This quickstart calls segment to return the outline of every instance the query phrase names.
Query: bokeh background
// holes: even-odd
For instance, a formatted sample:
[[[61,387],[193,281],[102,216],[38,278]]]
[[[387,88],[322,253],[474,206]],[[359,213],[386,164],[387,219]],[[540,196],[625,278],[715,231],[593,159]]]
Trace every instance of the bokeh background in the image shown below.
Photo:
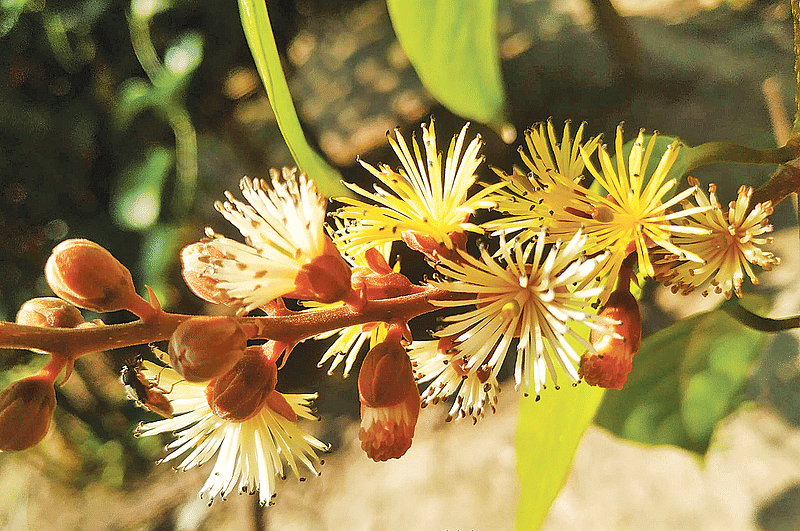
[[[11,321],[24,300],[50,294],[41,272],[51,248],[67,237],[99,241],[132,270],[138,286],[151,285],[169,310],[212,313],[182,285],[176,259],[179,248],[201,237],[203,226],[229,231],[211,204],[244,175],[265,176],[268,168],[293,164],[254,68],[235,3],[183,0],[0,0],[0,136],[0,317]],[[207,469],[177,475],[166,466],[154,467],[166,440],[132,438],[133,427],[153,416],[129,403],[117,378],[122,364],[149,350],[145,347],[82,358],[72,379],[59,392],[55,429],[39,448],[17,455],[0,455],[0,529],[299,529],[512,529],[516,502],[514,438],[518,398],[508,383],[497,413],[476,424],[444,425],[445,406],[425,409],[412,450],[400,461],[374,465],[358,449],[355,378],[330,377],[316,367],[320,347],[308,346],[293,355],[282,373],[281,391],[319,390],[323,421],[309,428],[334,447],[319,477],[302,484],[290,479],[280,487],[276,507],[261,510],[253,498],[236,496],[210,508],[196,496]],[[789,1],[615,0],[638,40],[641,60],[634,66],[609,53],[608,35],[598,29],[587,0],[501,0],[497,27],[510,120],[518,133],[542,119],[588,121],[588,132],[610,137],[621,120],[630,136],[642,127],[680,137],[689,145],[722,139],[759,148],[773,147],[793,108],[792,35]],[[566,487],[554,505],[544,529],[762,529],[768,531],[800,528],[800,375],[796,335],[785,333],[773,337],[748,383],[749,405],[731,416],[719,430],[704,464],[676,448],[649,448],[621,441],[593,427],[582,442]],[[276,0],[267,2],[289,84],[309,141],[349,180],[367,184],[368,176],[355,159],[396,164],[384,134],[397,126],[408,135],[433,114],[442,147],[464,125],[426,92],[394,36],[385,4],[379,0]],[[796,213],[788,200],[773,215],[782,267],[764,276],[758,292],[775,302],[773,316],[799,313]],[[694,312],[709,308],[716,301],[678,299],[650,285],[643,300],[646,335]],[[717,182],[724,202],[732,199],[739,184],[760,185],[773,167],[715,166],[694,172],[700,182]],[[469,130],[483,134],[487,164],[509,170],[519,162],[515,144],[505,145],[493,130],[476,123]],[[3,351],[1,386],[42,365],[42,357],[23,352]],[[125,313],[102,316],[107,323],[130,320]]]

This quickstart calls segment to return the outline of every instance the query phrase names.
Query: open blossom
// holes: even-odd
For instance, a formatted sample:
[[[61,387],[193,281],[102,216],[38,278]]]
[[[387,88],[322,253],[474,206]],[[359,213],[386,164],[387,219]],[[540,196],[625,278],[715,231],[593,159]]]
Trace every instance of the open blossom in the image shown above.
[[[243,178],[239,184],[248,205],[226,193],[228,201],[214,204],[218,211],[239,230],[245,238],[245,243],[238,242],[207,229],[208,240],[204,244],[211,249],[200,258],[207,266],[200,276],[212,279],[214,289],[229,303],[236,303],[245,313],[266,304],[278,297],[284,296],[329,302],[343,299],[350,291],[350,269],[323,228],[327,202],[318,192],[313,182],[297,170],[284,168],[280,173],[276,170],[270,170],[271,181]]]
[[[171,432],[177,438],[167,445],[168,454],[161,462],[177,461],[176,470],[187,470],[202,465],[217,455],[217,459],[206,482],[200,492],[200,497],[209,496],[209,503],[217,496],[224,498],[234,491],[253,493],[257,491],[262,505],[267,504],[275,494],[276,478],[285,476],[284,468],[287,464],[294,474],[302,478],[303,470],[318,476],[319,452],[327,451],[329,446],[302,431],[297,422],[298,418],[315,419],[312,408],[312,402],[316,395],[304,394],[283,394],[273,390],[267,397],[260,411],[241,422],[225,420],[216,415],[210,404],[206,386],[183,381],[176,371],[145,362],[145,369],[159,376],[161,387],[170,391],[167,395],[174,410],[174,417],[144,424],[137,429],[137,434],[145,436]]]
[[[761,203],[750,209],[750,201],[753,191],[752,187],[741,186],[738,191],[737,200],[731,202],[725,211],[717,199],[715,185],[710,184],[708,197],[698,186],[698,182],[690,178],[695,187],[694,195],[698,205],[710,207],[707,211],[695,214],[686,219],[685,225],[708,230],[710,234],[687,234],[676,237],[675,242],[682,248],[697,255],[706,262],[702,265],[688,262],[676,263],[674,256],[663,260],[657,278],[667,285],[671,285],[674,292],[680,291],[685,295],[710,280],[714,292],[729,298],[734,293],[741,298],[741,287],[745,272],[753,284],[757,284],[758,280],[750,263],[770,271],[773,265],[778,265],[781,261],[772,253],[761,249],[762,245],[772,243],[772,238],[762,237],[773,230],[767,218],[772,212],[771,202]]]
[[[588,260],[582,256],[586,238],[579,230],[565,246],[559,241],[545,254],[545,232],[541,231],[535,240],[525,244],[501,245],[502,264],[498,262],[483,248],[479,259],[462,253],[462,264],[443,260],[439,271],[453,280],[430,282],[433,286],[465,296],[455,300],[431,302],[438,306],[456,308],[475,306],[472,310],[443,318],[449,324],[437,333],[441,337],[453,337],[457,348],[467,359],[465,369],[471,373],[486,369],[496,376],[514,338],[518,338],[515,375],[516,385],[528,390],[532,374],[535,393],[539,394],[549,373],[555,384],[557,363],[573,382],[579,380],[575,365],[581,357],[569,342],[570,337],[590,351],[594,349],[569,326],[571,322],[581,323],[602,333],[612,321],[596,316],[589,307],[592,298],[600,293],[601,287],[574,288],[576,284],[584,283],[606,254]]]
[[[590,156],[596,151],[601,139],[600,135],[590,138],[586,143],[582,143],[585,123],[581,123],[573,139],[570,134],[569,120],[565,124],[561,141],[559,144],[551,119],[545,123],[540,123],[525,132],[526,151],[521,145],[518,150],[523,162],[530,173],[524,175],[515,170],[509,175],[499,170],[495,170],[507,183],[506,187],[500,189],[489,198],[497,202],[496,209],[504,213],[503,218],[485,223],[483,228],[495,234],[515,235],[524,241],[533,237],[538,233],[544,219],[540,205],[542,198],[542,188],[552,183],[551,173],[557,173],[565,179],[579,184],[586,166],[580,150]]]
[[[678,234],[708,234],[708,229],[680,224],[680,219],[709,210],[709,206],[686,207],[672,211],[696,191],[693,186],[668,199],[668,194],[676,185],[676,179],[667,177],[679,153],[680,145],[677,141],[667,147],[651,176],[646,174],[649,162],[655,148],[657,135],[653,134],[646,143],[644,132],[640,132],[630,151],[626,167],[623,152],[623,128],[618,125],[615,143],[616,161],[612,160],[604,145],[598,151],[600,170],[596,168],[587,149],[581,148],[581,154],[587,169],[604,193],[600,194],[557,172],[551,172],[541,178],[541,188],[529,216],[537,226],[546,226],[551,239],[569,238],[580,229],[588,237],[584,250],[588,255],[609,251],[608,258],[598,267],[597,275],[608,283],[603,299],[607,298],[618,276],[622,263],[630,253],[636,253],[640,272],[646,276],[654,276],[654,269],[649,254],[651,247],[658,246],[686,260],[702,264],[703,260],[695,254],[674,244],[671,238]]]
[[[494,204],[485,198],[498,186],[486,187],[470,195],[469,190],[476,182],[476,171],[484,157],[477,154],[482,143],[478,134],[464,150],[467,124],[451,142],[443,169],[441,153],[437,151],[434,124],[432,120],[429,127],[422,124],[424,155],[414,137],[410,148],[399,131],[395,131],[396,140],[389,136],[389,142],[403,166],[396,171],[386,164],[380,164],[378,168],[362,161],[362,165],[383,184],[374,186],[374,192],[369,192],[354,184],[344,183],[353,191],[370,202],[344,197],[338,199],[347,205],[336,213],[342,220],[351,221],[342,230],[343,239],[348,247],[379,244],[401,239],[414,249],[431,255],[434,250],[440,255],[457,247],[463,240],[464,232],[479,230],[469,220],[472,213],[481,208],[488,208]]]
[[[474,423],[484,416],[484,412],[489,408],[494,414],[500,387],[496,377],[486,366],[471,372],[467,370],[464,355],[456,349],[450,337],[437,340],[414,341],[409,347],[408,353],[412,363],[418,383],[429,383],[421,395],[423,407],[434,404],[455,394],[454,402],[446,418],[447,421],[456,420],[470,416]]]

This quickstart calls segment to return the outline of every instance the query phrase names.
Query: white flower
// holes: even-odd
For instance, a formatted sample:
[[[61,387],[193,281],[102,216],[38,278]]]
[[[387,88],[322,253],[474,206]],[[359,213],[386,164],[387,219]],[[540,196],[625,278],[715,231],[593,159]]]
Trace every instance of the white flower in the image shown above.
[[[431,382],[422,393],[422,405],[436,404],[455,393],[457,395],[445,421],[457,420],[468,416],[472,417],[474,423],[483,416],[486,409],[490,409],[494,414],[500,388],[496,376],[486,369],[470,372],[465,369],[464,356],[456,350],[452,352],[442,345],[453,345],[446,337],[440,340],[415,341],[408,347],[408,354],[412,362],[418,383]]]
[[[594,350],[569,324],[576,321],[602,333],[610,333],[601,325],[613,323],[587,310],[590,300],[602,291],[599,287],[577,289],[606,257],[605,253],[587,260],[581,253],[587,239],[579,232],[564,246],[559,240],[544,257],[546,233],[542,230],[535,239],[524,246],[518,242],[511,244],[501,243],[502,264],[495,261],[486,249],[482,249],[480,259],[461,253],[462,263],[443,260],[440,272],[454,280],[431,282],[433,286],[464,295],[463,299],[431,302],[439,306],[454,308],[474,306],[472,310],[443,318],[449,324],[436,334],[440,337],[453,337],[458,349],[467,359],[465,367],[471,374],[485,367],[496,377],[514,338],[518,338],[515,371],[516,384],[527,392],[533,371],[534,390],[538,394],[545,383],[548,371],[557,386],[555,361],[574,383],[579,379],[575,365],[581,357],[567,339],[576,341],[589,351]]]
[[[343,268],[333,268],[335,275],[341,270],[349,287],[349,270],[325,232],[323,224],[326,211],[326,201],[306,175],[294,169],[283,168],[282,172],[270,170],[271,183],[258,179],[243,178],[240,183],[242,193],[249,204],[245,204],[226,191],[228,201],[215,203],[216,209],[241,232],[245,239],[244,244],[218,234],[207,227],[206,234],[211,239],[205,243],[219,253],[210,252],[207,269],[201,274],[216,282],[215,287],[228,299],[241,306],[246,313],[277,298],[296,291],[298,275],[316,259],[327,255],[341,260]]]
[[[328,451],[328,446],[302,431],[295,418],[315,419],[311,405],[316,396],[311,394],[286,395],[273,391],[269,396],[266,404],[258,414],[243,422],[232,422],[223,420],[214,414],[205,397],[205,385],[187,383],[173,370],[145,362],[145,368],[160,375],[159,387],[170,390],[168,397],[174,410],[174,417],[140,425],[137,429],[137,435],[147,436],[162,433],[175,433],[176,439],[167,445],[168,455],[159,462],[175,461],[182,458],[175,468],[179,470],[187,470],[202,465],[217,454],[217,459],[207,480],[200,492],[201,499],[207,494],[210,504],[217,495],[224,499],[233,491],[258,493],[261,505],[267,504],[275,494],[276,477],[285,477],[284,462],[296,476],[302,477],[303,470],[318,476],[317,465],[320,461],[317,452]]]
[[[703,259],[705,264],[684,263],[676,264],[675,257],[667,257],[660,264],[670,264],[670,269],[660,268],[657,278],[667,285],[673,284],[672,290],[687,294],[710,279],[714,292],[729,298],[735,293],[738,298],[742,296],[741,288],[745,272],[755,286],[759,282],[750,264],[754,264],[771,271],[773,265],[780,265],[780,259],[770,252],[762,250],[761,246],[772,243],[772,238],[762,236],[774,230],[767,218],[773,211],[771,202],[761,203],[750,209],[750,201],[753,191],[752,187],[741,186],[738,191],[737,200],[730,203],[725,211],[717,200],[715,184],[710,184],[708,197],[699,187],[696,179],[688,178],[695,190],[694,196],[699,206],[710,208],[706,211],[693,214],[684,221],[685,226],[708,232],[695,234],[680,234],[675,236],[675,244]],[[703,296],[708,295],[708,290],[703,290]]]

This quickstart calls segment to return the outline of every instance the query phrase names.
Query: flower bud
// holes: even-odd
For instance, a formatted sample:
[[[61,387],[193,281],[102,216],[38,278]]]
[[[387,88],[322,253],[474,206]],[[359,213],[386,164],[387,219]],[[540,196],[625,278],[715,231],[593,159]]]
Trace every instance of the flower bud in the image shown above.
[[[247,346],[247,336],[235,318],[228,316],[203,316],[189,319],[177,327],[170,340],[168,350],[171,366],[189,382],[200,382],[207,381],[222,375],[231,370],[243,355]]]
[[[638,352],[641,342],[641,319],[638,302],[626,288],[616,290],[610,294],[609,299],[599,315],[619,322],[619,324],[607,326],[609,331],[618,334],[622,338],[592,330],[589,340],[598,354],[590,356],[588,352],[581,357],[578,374],[589,384],[611,389],[622,389],[632,368],[632,358]]]
[[[184,247],[181,252],[182,275],[186,284],[194,294],[209,302],[216,303],[222,303],[224,298],[216,288],[217,281],[203,274],[212,258],[223,258],[224,256],[221,252],[212,246],[199,242]]]
[[[330,238],[325,237],[325,249],[323,254],[314,258],[308,263],[303,265],[295,278],[295,288],[287,297],[305,300],[311,300],[323,303],[331,303],[339,301],[348,296],[352,290],[351,283],[351,268],[342,257],[335,245]]]
[[[0,451],[19,451],[33,447],[42,440],[47,433],[56,407],[56,397],[52,379],[48,374],[39,374],[15,382],[8,388],[0,392]]]
[[[16,321],[17,324],[50,328],[74,328],[85,323],[82,315],[76,307],[69,303],[59,298],[51,297],[43,297],[29,300],[24,303],[17,314]]]
[[[372,460],[381,461],[401,457],[410,448],[420,410],[420,396],[416,385],[410,360],[400,341],[400,333],[392,328],[384,341],[371,349],[365,357],[359,374],[358,385],[362,420],[359,435],[363,449]]]
[[[83,239],[71,239],[63,242],[54,248],[45,266],[45,276],[50,287],[57,296],[79,307],[98,312],[109,312],[129,308],[136,304],[137,296],[129,270],[124,266],[103,247],[91,241]]]
[[[274,361],[270,361],[263,352],[261,346],[254,346],[248,348],[244,355],[234,366],[231,370],[218,378],[207,387],[207,399],[214,413],[223,420],[234,422],[242,422],[254,416],[264,407],[267,397],[275,388],[277,381],[277,367]]]

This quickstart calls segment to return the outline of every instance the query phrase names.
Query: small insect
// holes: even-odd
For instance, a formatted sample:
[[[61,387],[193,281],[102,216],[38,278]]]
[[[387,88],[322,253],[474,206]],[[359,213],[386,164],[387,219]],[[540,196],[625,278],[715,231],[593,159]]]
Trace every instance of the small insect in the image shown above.
[[[137,405],[153,412],[167,418],[173,418],[173,409],[169,401],[163,394],[170,393],[159,386],[158,380],[154,381],[148,380],[142,371],[142,357],[138,355],[134,362],[130,364],[123,365],[120,375],[120,382],[125,385],[129,399],[135,400]]]

